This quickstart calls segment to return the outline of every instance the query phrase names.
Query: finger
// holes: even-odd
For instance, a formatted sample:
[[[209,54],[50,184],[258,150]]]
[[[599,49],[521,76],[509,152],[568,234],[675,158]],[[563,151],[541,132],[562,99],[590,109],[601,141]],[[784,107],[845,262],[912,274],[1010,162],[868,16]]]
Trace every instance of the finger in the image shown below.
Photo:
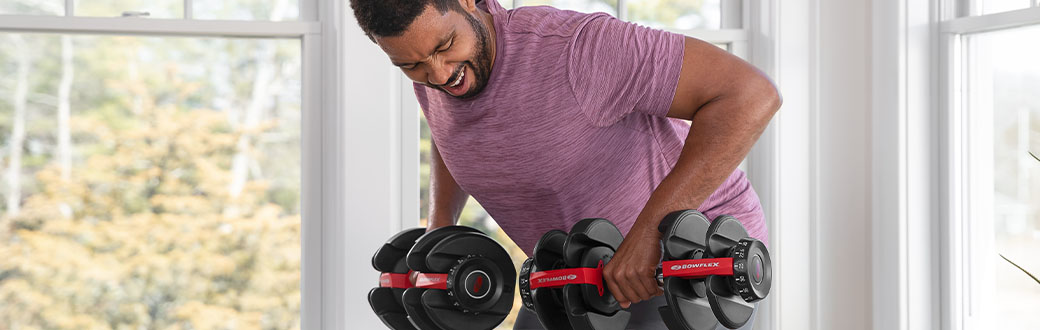
[[[620,304],[625,308],[630,304],[629,294],[627,294],[625,290],[623,290],[618,278],[613,270],[608,271],[606,269],[604,273],[604,278],[607,285],[609,291]]]
[[[618,286],[623,290],[630,303],[637,303],[645,299],[648,294],[640,283],[639,284],[638,276],[635,276],[635,271],[627,270],[622,272],[617,281]]]
[[[651,294],[651,298],[663,294],[663,292],[661,288],[658,284],[656,277],[656,269],[653,269],[645,271],[644,282],[644,286],[647,287]]]
[[[642,275],[638,280],[640,286],[643,287],[643,291],[647,294],[643,298],[643,300],[649,300],[655,296],[657,296],[657,290],[660,290],[657,286],[657,280],[653,278],[653,275],[648,275],[644,271]]]
[[[635,269],[630,269],[625,272],[625,277],[623,282],[626,287],[630,289],[634,296],[629,296],[630,300],[634,303],[649,299],[652,291],[650,291],[644,286],[642,277]]]

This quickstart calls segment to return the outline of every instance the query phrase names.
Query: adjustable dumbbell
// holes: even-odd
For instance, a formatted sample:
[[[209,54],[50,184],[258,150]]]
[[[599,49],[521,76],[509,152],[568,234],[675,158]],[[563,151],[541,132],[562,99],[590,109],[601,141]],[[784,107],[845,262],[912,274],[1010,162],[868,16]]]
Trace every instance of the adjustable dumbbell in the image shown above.
[[[405,262],[405,257],[417,239],[425,233],[425,228],[416,228],[403,231],[393,236],[382,246],[377,250],[372,259],[372,265],[376,270],[381,272],[379,280],[379,287],[374,288],[367,294],[370,305],[375,313],[384,324],[391,329],[398,330],[412,330],[416,328],[407,320],[407,314],[402,304],[402,296],[405,290],[412,287],[409,277],[411,272]]]
[[[505,319],[512,307],[516,272],[509,256],[505,249],[491,238],[471,228],[462,226],[447,226],[432,230],[419,237],[404,258],[408,268],[418,273],[415,286],[405,290],[401,296],[403,307],[411,324],[422,330],[492,329]]]
[[[569,234],[558,230],[547,232],[537,243],[530,258],[522,266],[519,278],[520,292],[524,307],[534,312],[546,330],[605,330],[624,329],[631,316],[607,290],[602,281],[602,269],[611,258],[623,239],[619,230],[608,219],[583,219],[574,226]]]
[[[663,261],[658,277],[666,297],[667,305],[659,308],[660,315],[671,330],[713,330],[719,322],[727,328],[734,329],[743,326],[750,318],[759,300],[764,299],[771,288],[771,262],[767,248],[762,242],[749,236],[741,223],[735,217],[723,215],[711,222],[700,212],[693,210],[672,212],[663,219],[658,228],[662,235]]]
[[[658,310],[669,329],[710,330],[720,323],[729,328],[738,328],[747,322],[754,308],[752,303],[763,298],[768,292],[771,279],[769,256],[763,243],[748,237],[743,227],[735,218],[724,216],[709,224],[704,216],[696,211],[680,211],[671,214],[663,220],[660,229],[665,250],[663,267],[658,269],[657,276],[664,290],[668,305]],[[622,240],[621,234],[613,224],[604,219],[585,219],[578,223],[569,235],[557,230],[546,233],[535,247],[534,254],[521,268],[520,283],[524,307],[534,311],[546,329],[622,329],[627,325],[629,314],[621,309],[602,283],[602,269]]]

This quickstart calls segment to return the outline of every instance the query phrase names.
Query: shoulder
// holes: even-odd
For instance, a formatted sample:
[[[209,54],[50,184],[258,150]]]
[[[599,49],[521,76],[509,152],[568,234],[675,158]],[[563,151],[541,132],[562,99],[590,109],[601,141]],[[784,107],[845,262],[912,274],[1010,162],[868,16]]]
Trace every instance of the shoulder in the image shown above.
[[[563,10],[547,6],[525,6],[509,11],[509,19],[506,28],[507,32],[518,34],[531,34],[543,37],[553,36],[569,38],[577,35],[587,23],[597,18],[610,16],[604,13],[584,13],[567,10]]]

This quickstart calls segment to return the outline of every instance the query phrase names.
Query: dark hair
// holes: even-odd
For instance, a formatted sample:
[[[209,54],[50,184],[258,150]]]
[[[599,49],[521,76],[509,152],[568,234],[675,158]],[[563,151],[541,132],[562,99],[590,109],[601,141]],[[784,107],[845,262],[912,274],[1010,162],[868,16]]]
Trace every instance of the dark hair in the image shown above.
[[[401,35],[408,26],[424,11],[427,6],[432,5],[442,14],[450,10],[463,10],[458,0],[350,0],[350,4],[359,25],[371,40],[376,36],[384,37]]]

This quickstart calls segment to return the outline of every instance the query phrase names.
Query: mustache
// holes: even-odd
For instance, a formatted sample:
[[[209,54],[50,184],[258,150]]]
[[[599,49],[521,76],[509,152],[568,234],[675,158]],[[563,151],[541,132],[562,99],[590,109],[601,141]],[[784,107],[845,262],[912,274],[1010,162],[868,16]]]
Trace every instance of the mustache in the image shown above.
[[[470,61],[466,61],[458,66],[454,71],[445,84],[439,85],[434,85],[426,84],[431,86],[432,87],[446,87],[456,80],[461,75],[463,70],[464,70],[466,65]]]

